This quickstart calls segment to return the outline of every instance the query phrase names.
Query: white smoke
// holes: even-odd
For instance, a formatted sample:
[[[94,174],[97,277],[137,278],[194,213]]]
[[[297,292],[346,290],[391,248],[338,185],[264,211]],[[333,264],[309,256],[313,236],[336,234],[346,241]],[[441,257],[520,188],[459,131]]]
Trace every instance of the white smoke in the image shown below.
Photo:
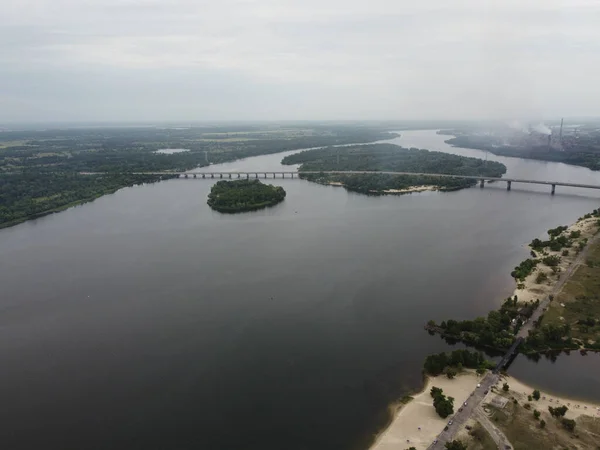
[[[551,135],[551,129],[542,123],[539,123],[539,124],[532,126],[532,130],[533,130],[541,134],[547,135]]]

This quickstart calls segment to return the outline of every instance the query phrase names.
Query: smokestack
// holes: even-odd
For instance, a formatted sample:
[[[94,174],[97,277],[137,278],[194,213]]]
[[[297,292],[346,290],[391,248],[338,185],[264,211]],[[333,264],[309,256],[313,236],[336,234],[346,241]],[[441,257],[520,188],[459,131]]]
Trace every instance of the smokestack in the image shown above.
[[[559,140],[562,147],[562,142],[563,142],[562,138],[563,134],[563,126],[564,118],[561,118],[561,123],[560,127]]]

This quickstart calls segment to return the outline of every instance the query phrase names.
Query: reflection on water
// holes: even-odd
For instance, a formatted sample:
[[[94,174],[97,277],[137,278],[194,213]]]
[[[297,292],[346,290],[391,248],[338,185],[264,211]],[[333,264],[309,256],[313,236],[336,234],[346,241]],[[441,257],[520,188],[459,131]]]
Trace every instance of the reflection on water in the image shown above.
[[[295,179],[268,180],[287,189],[286,200],[272,209],[237,215],[220,215],[205,204],[213,180],[190,178],[125,189],[76,208],[0,231],[0,393],[2,400],[0,440],[1,448],[88,448],[327,449],[348,448],[373,429],[388,401],[420,385],[422,361],[427,354],[448,348],[439,337],[431,337],[422,329],[427,320],[464,319],[487,313],[513,291],[510,270],[529,253],[523,245],[558,224],[566,224],[598,206],[598,193],[561,189],[553,196],[534,186],[514,187],[510,193],[497,184],[450,193],[428,193],[372,198]],[[600,183],[598,174],[582,168],[516,159],[506,163],[512,177],[529,167],[531,176]],[[210,167],[203,170],[273,170],[279,166],[282,154],[262,156]],[[402,133],[399,144],[452,151],[434,131]],[[525,382],[537,373],[519,358],[514,365]]]

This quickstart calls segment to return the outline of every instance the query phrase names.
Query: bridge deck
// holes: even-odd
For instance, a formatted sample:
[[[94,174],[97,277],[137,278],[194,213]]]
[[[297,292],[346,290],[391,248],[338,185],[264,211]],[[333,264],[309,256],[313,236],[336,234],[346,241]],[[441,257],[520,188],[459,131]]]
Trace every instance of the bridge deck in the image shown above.
[[[363,175],[370,174],[398,175],[427,176],[434,177],[455,178],[470,179],[482,181],[501,181],[515,183],[519,183],[560,186],[593,189],[600,189],[600,185],[595,185],[554,181],[524,179],[512,178],[492,177],[465,175],[446,174],[424,173],[385,171],[287,171],[243,171],[237,172],[219,171],[213,172],[183,172],[179,173],[167,172],[142,172],[145,174],[191,176],[205,176],[254,175],[281,175],[322,174],[359,174]]]

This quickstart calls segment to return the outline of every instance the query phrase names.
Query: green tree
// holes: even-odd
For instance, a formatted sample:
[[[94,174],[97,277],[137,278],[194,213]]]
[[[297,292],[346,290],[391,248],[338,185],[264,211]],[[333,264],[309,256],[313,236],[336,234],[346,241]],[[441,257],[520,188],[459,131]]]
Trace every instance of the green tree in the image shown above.
[[[533,414],[536,420],[538,420],[541,414],[538,410],[534,410]]]
[[[535,400],[539,400],[540,398],[540,391],[536,389],[536,390],[533,391],[532,396]]]
[[[433,386],[430,391],[430,394],[432,398],[436,398],[438,396],[443,394],[443,390],[440,388]]]
[[[548,407],[550,414],[554,417],[564,417],[564,416],[568,410],[567,406],[563,405],[564,406],[554,408],[552,407]]]
[[[504,383],[502,388],[504,392],[508,392],[509,390],[509,385],[506,383]]]
[[[452,379],[456,376],[457,372],[456,370],[452,368],[448,368],[446,371],[446,374],[447,378]]]
[[[561,420],[561,424],[562,424],[564,428],[571,432],[573,432],[575,429],[576,424],[575,420],[569,419],[563,417]]]

